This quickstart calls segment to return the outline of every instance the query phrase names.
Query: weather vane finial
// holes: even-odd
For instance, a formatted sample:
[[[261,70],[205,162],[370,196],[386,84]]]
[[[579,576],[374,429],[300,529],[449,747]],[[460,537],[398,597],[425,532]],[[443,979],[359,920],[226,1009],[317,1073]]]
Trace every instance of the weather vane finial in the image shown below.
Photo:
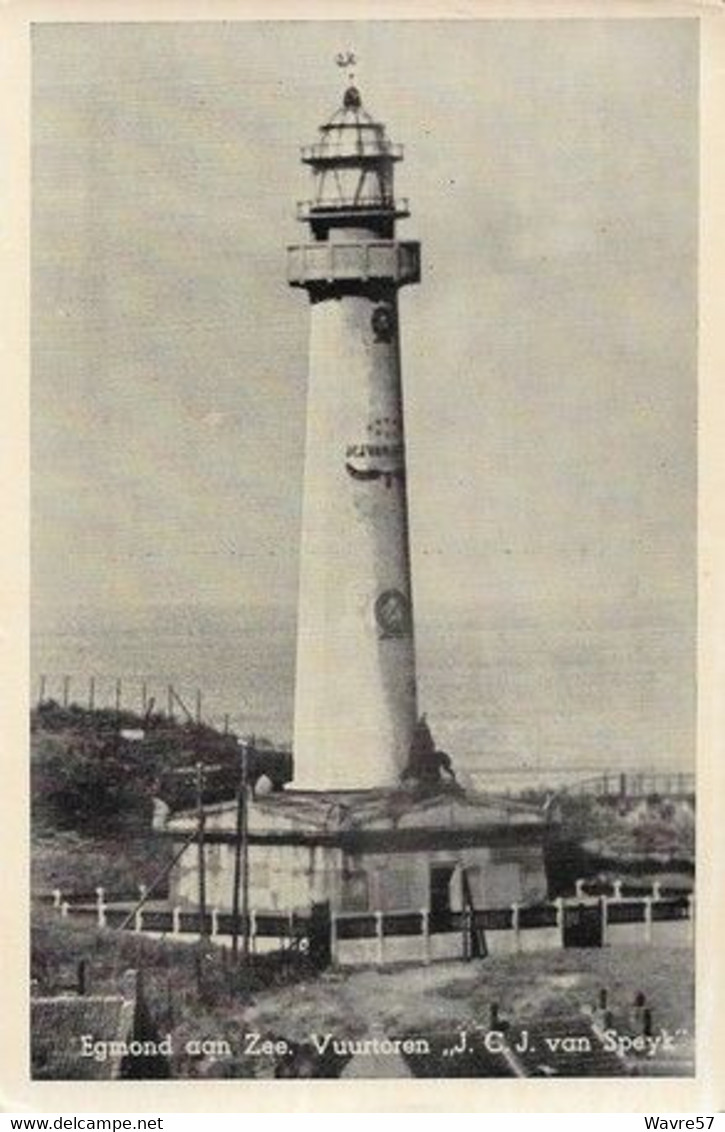
[[[352,51],[348,51],[338,53],[335,58],[336,65],[342,69],[348,69],[348,80],[352,83],[355,77],[354,72],[354,68],[357,62],[356,54]]]

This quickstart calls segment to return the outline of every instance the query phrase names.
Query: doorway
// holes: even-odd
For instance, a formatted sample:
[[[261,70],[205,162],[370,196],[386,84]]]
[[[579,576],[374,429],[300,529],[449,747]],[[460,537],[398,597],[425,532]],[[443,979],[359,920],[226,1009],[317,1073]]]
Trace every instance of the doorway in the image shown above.
[[[451,881],[457,866],[451,865],[431,865],[430,870],[430,926],[433,931],[446,929],[452,926]]]

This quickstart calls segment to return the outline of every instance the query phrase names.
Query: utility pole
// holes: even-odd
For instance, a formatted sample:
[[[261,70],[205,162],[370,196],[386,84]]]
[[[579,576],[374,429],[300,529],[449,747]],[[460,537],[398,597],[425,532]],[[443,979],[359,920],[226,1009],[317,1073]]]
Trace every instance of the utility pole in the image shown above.
[[[206,935],[206,887],[205,864],[205,840],[204,836],[205,824],[205,817],[203,801],[203,764],[199,761],[196,766],[197,817],[198,821],[197,835],[198,847],[198,893],[199,915],[199,937],[201,941]]]
[[[249,927],[248,922],[249,910],[248,855],[248,755],[249,747],[245,742],[240,751],[241,757],[240,778],[237,796],[236,829],[233,886],[232,954],[235,960],[238,958],[240,913],[242,922],[242,953],[245,961],[249,953]],[[240,886],[241,888],[241,911],[240,908]]]

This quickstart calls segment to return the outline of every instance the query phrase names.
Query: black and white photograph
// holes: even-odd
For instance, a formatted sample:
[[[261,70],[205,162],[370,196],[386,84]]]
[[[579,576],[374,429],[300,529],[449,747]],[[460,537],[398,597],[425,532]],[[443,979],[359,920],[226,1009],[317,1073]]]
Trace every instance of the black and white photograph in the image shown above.
[[[175,1080],[359,1079],[693,1078],[698,1071],[695,996],[697,729],[698,316],[701,25],[697,18],[106,20],[39,20],[30,27],[30,865],[29,1074],[33,1082]]]

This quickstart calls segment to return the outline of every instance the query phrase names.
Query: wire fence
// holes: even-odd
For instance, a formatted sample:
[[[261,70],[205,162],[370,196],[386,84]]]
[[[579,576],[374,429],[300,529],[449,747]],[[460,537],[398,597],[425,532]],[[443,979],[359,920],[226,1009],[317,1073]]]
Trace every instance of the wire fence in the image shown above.
[[[154,715],[162,715],[172,720],[206,725],[228,733],[234,717],[228,712],[209,712],[202,689],[169,682],[161,678],[104,676],[94,674],[84,678],[77,676],[40,674],[33,702],[38,709],[53,702],[64,709],[80,708],[86,710],[112,710],[120,715],[129,714],[144,718]]]

